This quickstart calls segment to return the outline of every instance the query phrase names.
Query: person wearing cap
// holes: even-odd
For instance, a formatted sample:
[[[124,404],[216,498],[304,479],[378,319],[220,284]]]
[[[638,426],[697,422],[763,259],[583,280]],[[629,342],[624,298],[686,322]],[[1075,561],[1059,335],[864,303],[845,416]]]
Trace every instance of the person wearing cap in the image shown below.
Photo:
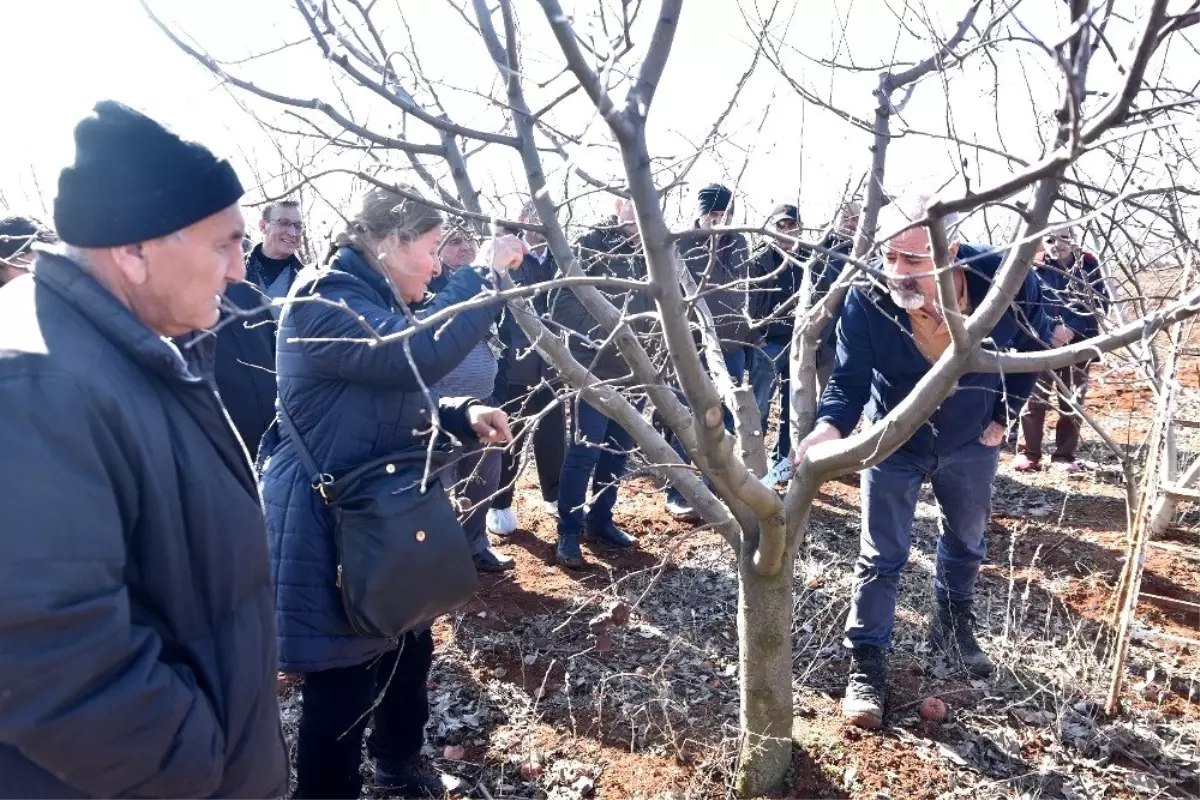
[[[892,455],[861,473],[862,529],[845,642],[851,653],[850,673],[842,706],[843,716],[853,725],[875,729],[882,724],[886,694],[886,654],[890,647],[900,576],[909,558],[913,523],[920,487],[929,480],[942,517],[933,583],[934,613],[930,631],[930,649],[978,678],[990,675],[994,666],[975,638],[974,588],[986,550],[985,537],[1000,448],[1009,420],[1015,420],[1033,387],[1033,374],[967,373],[926,422]],[[950,345],[950,335],[938,300],[928,229],[917,225],[883,243],[885,283],[850,289],[838,326],[836,363],[817,412],[817,424],[793,454],[796,464],[813,448],[851,435],[864,411],[872,424],[887,415],[903,401]],[[1038,282],[1031,272],[989,335],[996,350],[1041,351],[1053,338],[1053,324],[1043,311]],[[956,218],[945,218],[955,266],[952,272],[960,314],[967,316],[984,301],[1005,254],[958,240]],[[885,232],[925,219],[930,197],[902,198],[881,210],[879,226]]]
[[[768,429],[771,406],[776,386],[780,388],[780,412],[778,438],[773,450],[771,471],[778,471],[780,463],[787,466],[790,396],[790,371],[789,358],[797,296],[803,287],[803,266],[809,257],[809,251],[797,242],[789,243],[766,236],[760,248],[753,258],[751,269],[751,314],[758,327],[758,344],[749,349],[749,366],[750,380],[761,417],[761,429],[765,438]],[[766,225],[784,235],[798,238],[801,228],[798,207],[791,204],[779,204],[771,211]]]
[[[1080,248],[1070,227],[1050,231],[1044,238],[1044,247],[1034,263],[1034,270],[1041,284],[1046,313],[1063,325],[1064,334],[1056,346],[1100,335],[1099,320],[1106,315],[1111,303],[1111,296],[1095,255]],[[1018,473],[1040,469],[1046,412],[1051,402],[1056,398],[1058,414],[1055,426],[1055,450],[1051,458],[1051,467],[1069,474],[1079,470],[1076,458],[1080,437],[1080,418],[1072,406],[1082,406],[1086,395],[1091,360],[1041,374],[1020,420],[1020,437],[1012,466]]]
[[[792,472],[792,463],[788,455],[790,451],[790,345],[794,323],[796,303],[789,303],[770,311],[762,306],[756,313],[757,320],[769,320],[762,352],[752,352],[751,379],[762,415],[764,436],[767,430],[767,420],[773,388],[769,382],[777,371],[781,392],[779,433],[775,449],[776,460],[761,481],[772,488],[790,479]],[[840,208],[834,226],[821,241],[821,248],[810,254],[792,283],[785,284],[798,290],[804,277],[809,276],[809,294],[807,308],[811,309],[823,301],[841,273],[846,258],[851,252],[860,212],[859,203],[847,200]],[[841,310],[839,306],[825,323],[818,336],[815,356],[817,391],[819,397],[832,372],[835,356],[835,331]],[[763,355],[774,352],[772,336],[787,348],[774,358],[769,370]],[[768,294],[758,300],[766,306],[779,296]],[[756,265],[759,271],[773,266],[771,261]]]
[[[0,470],[6,477],[0,517],[0,797],[279,797],[288,787],[287,757],[280,725],[273,590],[263,514],[251,466],[208,376],[215,338],[199,335],[180,348],[171,340],[217,324],[224,287],[243,278],[241,184],[230,164],[125,105],[104,100],[74,128],[75,159],[60,175],[53,219],[63,245],[39,252],[31,280],[17,280],[0,290],[0,380],[7,412],[0,416]]]
[[[739,233],[716,233],[693,240],[681,250],[682,259],[708,306],[727,370],[735,385],[740,385],[745,375],[747,348],[752,342],[748,284],[751,258],[747,240]],[[694,228],[706,230],[728,224],[733,217],[734,203],[733,193],[728,187],[714,183],[703,187],[697,194],[697,216],[694,222]],[[673,485],[665,489],[666,508],[674,518],[693,521],[697,516],[690,504]],[[667,438],[685,463],[691,463],[678,440],[672,434]],[[733,415],[725,408],[724,419],[726,429],[733,430]]]
[[[555,395],[555,387],[559,382],[555,373],[533,347],[508,306],[501,311],[500,336],[503,350],[496,382],[495,397],[513,420],[514,441],[501,455],[500,489],[487,516],[487,531],[502,536],[510,535],[517,529],[518,519],[512,507],[516,481],[522,467],[522,455],[527,436],[532,438],[532,451],[544,513],[558,517],[559,482],[566,449],[566,426],[563,405]],[[542,233],[531,229],[518,230],[530,249],[519,268],[509,273],[516,286],[530,286],[551,281],[557,273],[556,262]],[[541,217],[533,201],[528,200],[518,218],[518,222],[534,225],[541,225]],[[549,311],[549,293],[541,293],[529,299],[535,310],[544,317]]]
[[[460,518],[469,543],[477,572],[502,572],[515,568],[514,558],[495,551],[489,542],[485,523],[500,484],[501,451],[482,442],[466,440],[451,453],[441,481],[455,497]],[[499,343],[493,326],[466,354],[464,358],[431,388],[441,397],[475,397],[488,406],[494,405],[493,393],[498,369],[497,358]],[[429,291],[435,295],[447,288],[456,272],[473,264],[478,252],[473,236],[463,226],[454,226],[443,236],[439,251],[441,271],[430,283]]]
[[[0,218],[0,287],[29,271],[35,259],[34,244],[50,244],[56,241],[54,234],[37,220],[29,216],[12,215]]]

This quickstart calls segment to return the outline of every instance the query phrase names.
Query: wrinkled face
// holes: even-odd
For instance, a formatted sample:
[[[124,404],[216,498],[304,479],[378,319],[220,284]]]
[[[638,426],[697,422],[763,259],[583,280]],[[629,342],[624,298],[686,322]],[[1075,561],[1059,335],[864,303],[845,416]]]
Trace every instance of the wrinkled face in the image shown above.
[[[1059,261],[1064,261],[1070,258],[1073,251],[1071,241],[1067,236],[1060,233],[1054,233],[1047,235],[1044,239],[1046,250],[1050,252],[1053,258]]]
[[[441,225],[410,241],[401,241],[396,232],[389,234],[380,244],[379,253],[383,264],[405,303],[415,303],[424,296],[430,281],[441,272],[441,267],[438,255],[439,244],[442,234]]]
[[[701,214],[698,218],[698,224],[700,228],[708,229],[726,224],[729,214],[727,210],[716,210],[707,214]]]
[[[452,269],[472,264],[477,254],[477,248],[473,239],[459,231],[450,236],[442,246],[441,259],[445,266]]]
[[[163,336],[179,336],[195,330],[210,328],[218,321],[221,299],[227,284],[242,281],[245,276],[241,247],[244,225],[240,208],[235,204],[178,232],[159,239],[115,249],[131,309],[150,329]]]
[[[884,271],[888,277],[889,292],[895,304],[907,310],[917,310],[936,297],[936,280],[933,274],[934,266],[927,230],[921,226],[907,230],[889,240],[883,248],[885,266]],[[951,244],[951,257],[957,252],[957,244]]]
[[[856,234],[860,218],[860,208],[857,203],[849,203],[840,210],[836,224],[838,232],[844,236],[853,236]]]
[[[3,285],[28,272],[32,266],[35,256],[33,251],[28,249],[21,253],[0,261],[0,285]]]
[[[800,230],[799,224],[794,220],[788,217],[781,217],[773,222],[773,226],[779,233],[790,236],[795,237],[799,236]],[[784,249],[794,249],[798,247],[798,244],[793,244],[780,240],[774,240],[777,245]]]
[[[270,220],[260,220],[260,229],[263,234],[263,251],[269,258],[284,259],[293,256],[299,247],[303,231],[303,227],[299,207],[279,206],[270,210]]]

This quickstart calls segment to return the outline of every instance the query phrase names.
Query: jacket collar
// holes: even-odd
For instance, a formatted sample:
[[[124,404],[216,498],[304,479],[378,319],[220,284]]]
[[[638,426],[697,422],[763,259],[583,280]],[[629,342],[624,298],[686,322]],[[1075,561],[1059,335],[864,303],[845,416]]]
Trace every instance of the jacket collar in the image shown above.
[[[247,265],[255,265],[263,256],[263,245],[260,243],[253,247],[251,251],[246,257],[246,261]],[[293,253],[286,261],[288,264],[288,268],[295,272],[299,272],[305,266],[301,260]]]
[[[34,273],[34,280],[59,296],[74,308],[107,338],[148,369],[170,379],[188,382],[200,381],[215,350],[215,336],[194,333],[182,349],[152,331],[94,277],[71,259],[46,249],[40,249]]]

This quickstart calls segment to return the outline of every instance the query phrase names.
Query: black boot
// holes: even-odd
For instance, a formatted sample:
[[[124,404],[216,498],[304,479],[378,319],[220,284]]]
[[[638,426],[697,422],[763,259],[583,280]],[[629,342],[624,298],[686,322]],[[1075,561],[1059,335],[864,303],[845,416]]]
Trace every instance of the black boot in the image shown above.
[[[397,763],[387,764],[376,762],[375,771],[375,788],[406,798],[442,798],[455,791],[461,786],[461,781],[455,777],[443,774],[421,755],[417,754]]]
[[[564,533],[559,531],[556,549],[557,559],[561,565],[569,569],[580,569],[586,566],[580,545],[579,533]]]
[[[882,726],[886,696],[886,653],[884,647],[860,646],[852,649],[851,665],[845,693],[842,704],[842,713],[846,720],[857,727],[874,729]]]
[[[629,534],[614,523],[610,521],[604,524],[587,524],[585,535],[590,542],[616,549],[628,549],[634,547],[637,542],[636,538]]]
[[[935,599],[936,613],[931,626],[929,642],[933,654],[944,654],[952,665],[961,663],[972,676],[987,677],[993,673],[994,666],[987,654],[982,651],[975,637],[975,618],[970,601],[954,603]]]

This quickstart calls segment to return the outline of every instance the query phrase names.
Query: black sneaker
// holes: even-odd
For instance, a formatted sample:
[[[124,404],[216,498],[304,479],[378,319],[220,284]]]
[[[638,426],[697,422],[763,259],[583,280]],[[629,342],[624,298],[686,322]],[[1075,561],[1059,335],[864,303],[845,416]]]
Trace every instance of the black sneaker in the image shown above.
[[[495,573],[511,570],[515,567],[515,560],[511,557],[497,553],[489,548],[472,556],[477,571]]]
[[[853,647],[851,658],[851,665],[845,693],[842,703],[842,714],[847,721],[858,727],[872,729],[882,727],[886,697],[886,654],[884,648],[869,646]]]
[[[462,785],[461,779],[441,772],[422,756],[418,754],[397,763],[386,765],[377,761],[375,768],[375,788],[405,798],[441,798],[459,791]]]
[[[565,567],[572,569],[580,569],[587,566],[582,554],[578,533],[565,533],[559,532],[556,550],[557,560]]]
[[[971,675],[978,677],[989,677],[994,671],[994,664],[976,641],[974,629],[976,620],[970,602],[950,603],[943,601],[935,601],[937,610],[931,626],[929,641],[932,653],[944,655],[952,664],[961,663]]]
[[[610,521],[602,525],[587,525],[585,535],[588,540],[598,544],[617,549],[629,549],[635,547],[637,543],[636,538],[626,532]]]

